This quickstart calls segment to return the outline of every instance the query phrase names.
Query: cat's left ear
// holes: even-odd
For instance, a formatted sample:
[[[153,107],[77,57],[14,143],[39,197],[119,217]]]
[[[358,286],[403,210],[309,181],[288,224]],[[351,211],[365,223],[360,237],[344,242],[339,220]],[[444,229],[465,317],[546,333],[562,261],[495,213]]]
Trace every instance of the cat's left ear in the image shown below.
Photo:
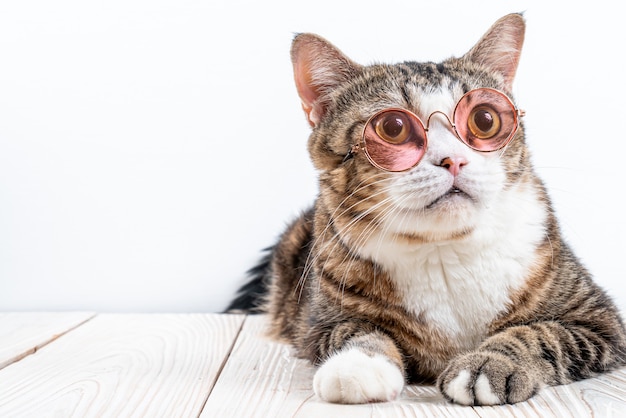
[[[496,21],[477,43],[463,58],[486,66],[495,71],[500,73],[504,78],[506,90],[510,91],[518,65],[525,34],[525,24],[522,14],[508,14]]]
[[[329,99],[329,93],[342,83],[357,75],[362,67],[348,58],[339,50],[326,40],[316,35],[306,33],[297,35],[293,41],[291,51],[295,82],[308,122],[313,127],[317,126],[327,110]]]

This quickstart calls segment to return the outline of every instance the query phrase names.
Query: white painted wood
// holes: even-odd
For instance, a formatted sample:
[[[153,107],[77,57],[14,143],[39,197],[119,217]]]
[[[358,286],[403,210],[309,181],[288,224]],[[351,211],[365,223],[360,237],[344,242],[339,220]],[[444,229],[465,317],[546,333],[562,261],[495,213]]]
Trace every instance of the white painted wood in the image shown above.
[[[315,401],[311,390],[312,368],[304,361],[295,359],[287,346],[269,341],[263,337],[265,318],[261,316],[248,316],[237,342],[225,367],[217,382],[201,416],[205,418],[222,417],[270,417],[291,416],[306,408],[307,404]]]
[[[567,385],[546,388],[537,395],[526,402],[500,407],[491,407],[475,408],[481,417],[491,417],[495,418],[508,417],[535,417],[539,418],[584,417],[626,417],[626,368],[617,371],[605,374],[593,379],[589,379]]]
[[[402,398],[396,402],[362,405],[334,405],[323,402],[314,395],[312,388],[314,369],[307,361],[296,359],[287,345],[274,342],[263,337],[265,319],[261,316],[251,316],[247,318],[236,345],[202,413],[201,418],[224,417],[296,417],[327,418],[339,416],[346,417],[382,417],[386,416],[409,417],[439,417],[444,416],[467,417],[478,417],[472,409],[446,403],[433,387],[411,387],[404,391]]]
[[[266,318],[259,316],[196,314],[99,315],[85,322],[92,314],[48,317],[42,314],[0,314],[0,341],[41,348],[0,370],[0,417],[169,417],[217,418],[276,417],[322,418],[345,417],[538,417],[626,417],[626,368],[573,384],[544,389],[528,402],[496,407],[464,407],[446,403],[433,386],[410,386],[405,389],[400,399],[394,402],[363,405],[334,405],[322,402],[314,395],[311,386],[314,369],[307,361],[295,359],[289,347],[263,337]],[[34,334],[42,344],[26,344]],[[56,339],[54,329],[59,329],[62,336]]]
[[[308,362],[294,358],[288,346],[268,340],[262,336],[265,320],[262,316],[248,317],[229,360],[219,378],[202,414],[201,418],[218,417],[356,417],[542,417],[626,417],[626,369],[603,375],[597,378],[554,388],[546,388],[529,401],[517,404],[494,407],[464,407],[447,403],[433,386],[410,386],[405,389],[400,399],[394,402],[363,405],[332,405],[320,401],[312,392],[312,381],[314,369]]]
[[[93,317],[93,313],[80,312],[56,313],[0,313],[0,369],[30,354]]]
[[[244,316],[207,314],[165,315],[120,315],[108,314],[99,316],[20,361],[0,371],[0,417],[197,417],[205,401],[241,327]]]

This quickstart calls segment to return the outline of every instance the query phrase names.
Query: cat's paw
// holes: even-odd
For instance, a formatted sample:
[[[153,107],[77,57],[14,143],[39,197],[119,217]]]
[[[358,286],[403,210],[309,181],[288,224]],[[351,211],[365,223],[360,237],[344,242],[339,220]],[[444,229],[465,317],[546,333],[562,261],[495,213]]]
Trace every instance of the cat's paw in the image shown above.
[[[404,383],[404,377],[399,368],[382,355],[369,356],[355,347],[341,352],[332,356],[320,366],[314,377],[313,384],[315,392],[322,400],[333,403],[354,404],[382,401],[390,401],[396,399],[403,389]]]
[[[494,405],[508,403],[514,403],[526,400],[535,394],[538,390],[540,385],[538,380],[529,369],[522,364],[518,364],[505,355],[491,352],[474,352],[453,359],[448,366],[440,376],[437,383],[439,389],[448,400],[465,405]]]

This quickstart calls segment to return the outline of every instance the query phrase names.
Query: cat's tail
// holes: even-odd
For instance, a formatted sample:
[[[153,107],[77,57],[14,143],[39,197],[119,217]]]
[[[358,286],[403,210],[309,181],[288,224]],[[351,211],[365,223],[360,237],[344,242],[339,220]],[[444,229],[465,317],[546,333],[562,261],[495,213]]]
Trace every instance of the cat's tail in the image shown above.
[[[240,288],[239,288],[235,297],[230,303],[224,312],[228,313],[252,313],[250,314],[262,313],[266,297],[269,291],[269,287],[271,275],[271,263],[274,247],[270,247],[263,250],[265,254],[257,265],[248,270],[247,275],[251,278]]]

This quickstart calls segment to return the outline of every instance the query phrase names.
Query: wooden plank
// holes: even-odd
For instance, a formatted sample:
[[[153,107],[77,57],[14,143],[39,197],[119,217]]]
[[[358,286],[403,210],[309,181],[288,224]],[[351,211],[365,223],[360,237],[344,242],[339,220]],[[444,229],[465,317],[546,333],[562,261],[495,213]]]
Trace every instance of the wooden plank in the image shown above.
[[[528,401],[504,407],[476,408],[480,416],[497,418],[504,417],[538,417],[542,418],[581,417],[615,417],[626,416],[626,380],[626,368],[614,372],[605,374],[595,378],[560,386],[545,388],[537,395]]]
[[[193,314],[126,315],[109,314],[98,316],[77,329],[0,372],[0,417],[185,417],[198,416],[207,397],[240,330],[244,317],[235,315]]]
[[[0,313],[0,369],[19,360],[32,353],[64,334],[92,318],[95,314],[86,312],[50,313],[36,313]]]
[[[406,387],[400,399],[394,402],[381,404],[374,404],[373,406],[381,409],[372,416],[379,417],[393,416],[408,417],[476,417],[478,416],[472,408],[448,403],[434,386],[416,385]]]
[[[314,369],[308,362],[294,358],[288,346],[267,340],[263,336],[265,318],[261,316],[247,318],[236,345],[200,417],[335,417],[339,416],[358,417],[523,417],[594,417],[626,416],[626,369],[603,375],[597,378],[553,388],[546,388],[531,400],[513,405],[490,407],[464,407],[447,403],[433,386],[408,386],[396,402],[362,405],[334,405],[322,402],[312,392],[312,382]]]
[[[268,340],[263,337],[265,318],[261,316],[248,316],[229,359],[202,413],[201,418],[226,417],[334,417],[338,416],[355,417],[382,417],[386,416],[403,417],[478,417],[473,409],[447,403],[433,387],[425,386],[413,386],[406,389],[399,400],[393,402],[362,405],[336,405],[323,402],[316,397],[312,389],[313,367],[306,361],[294,358],[288,346]]]

